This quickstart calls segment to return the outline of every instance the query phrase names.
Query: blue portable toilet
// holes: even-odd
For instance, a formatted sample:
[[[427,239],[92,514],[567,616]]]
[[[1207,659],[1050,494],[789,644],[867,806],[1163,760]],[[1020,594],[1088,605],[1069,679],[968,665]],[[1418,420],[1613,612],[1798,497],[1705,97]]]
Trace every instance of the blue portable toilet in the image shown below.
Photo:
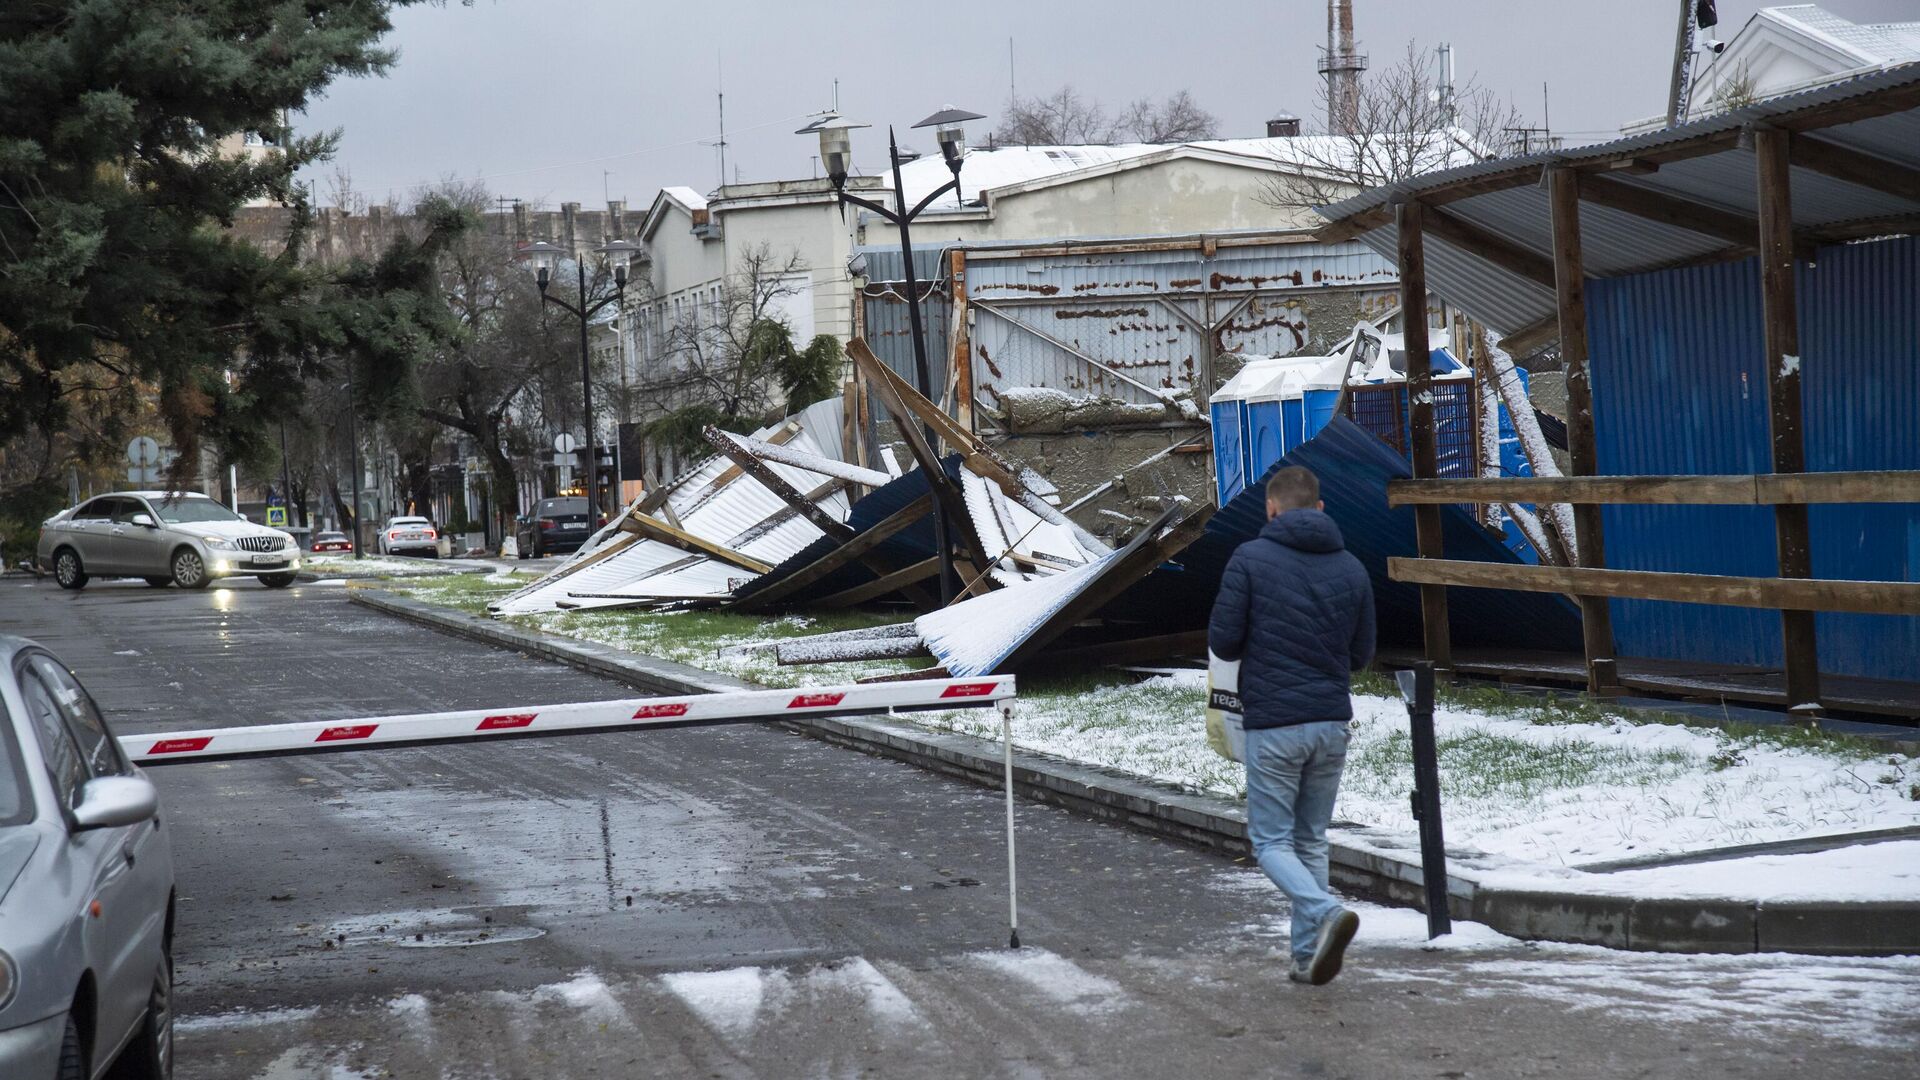
[[[1240,370],[1213,395],[1209,404],[1209,415],[1212,420],[1217,497],[1222,506],[1248,484],[1257,481],[1265,467],[1255,469],[1252,420],[1249,414],[1250,396],[1278,373],[1286,362],[1284,358],[1257,357],[1248,359]]]
[[[1209,407],[1213,431],[1214,462],[1216,474],[1216,491],[1219,505],[1225,505],[1244,488],[1243,457],[1243,433],[1242,422],[1243,402],[1236,399],[1223,400],[1216,394]]]

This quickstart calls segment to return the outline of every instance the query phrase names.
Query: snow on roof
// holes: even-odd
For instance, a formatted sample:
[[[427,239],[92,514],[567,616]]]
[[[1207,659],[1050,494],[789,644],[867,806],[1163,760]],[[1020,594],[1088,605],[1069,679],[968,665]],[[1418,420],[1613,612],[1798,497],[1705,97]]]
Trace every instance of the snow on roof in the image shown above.
[[[707,205],[706,197],[693,189],[685,186],[669,186],[661,189],[663,194],[691,210],[705,209]]]
[[[1384,134],[1373,137],[1371,147],[1342,136],[1306,136],[1203,140],[1173,144],[1136,143],[1109,145],[969,147],[961,174],[960,202],[979,202],[982,193],[1114,165],[1145,164],[1144,158],[1186,150],[1246,158],[1251,165],[1324,171],[1331,167],[1347,172],[1354,156],[1407,157],[1406,136]],[[1470,163],[1484,156],[1471,152],[1471,136],[1459,130],[1418,135],[1433,145],[1413,148],[1419,155],[1431,157],[1434,170]],[[910,206],[952,178],[943,157],[929,155],[901,165],[902,183]],[[936,209],[952,209],[955,203],[945,196]]]
[[[1761,15],[1792,24],[1811,36],[1822,38],[1832,45],[1858,57],[1863,64],[1884,64],[1920,61],[1920,22],[1869,24],[1856,24],[1815,4],[1801,4],[1762,9]]]

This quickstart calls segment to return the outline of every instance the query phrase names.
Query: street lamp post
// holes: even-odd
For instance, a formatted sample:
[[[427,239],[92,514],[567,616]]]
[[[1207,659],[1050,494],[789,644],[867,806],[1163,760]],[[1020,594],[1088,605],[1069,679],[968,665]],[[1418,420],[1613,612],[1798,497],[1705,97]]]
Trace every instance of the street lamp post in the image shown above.
[[[608,305],[623,302],[630,263],[639,246],[624,239],[615,239],[593,250],[612,268],[616,293],[589,303],[584,259],[575,258],[579,301],[572,304],[549,292],[552,272],[563,249],[544,241],[521,245],[520,254],[532,263],[542,299],[574,315],[580,323],[580,353],[583,391],[584,449],[586,461],[586,493],[590,514],[597,525],[600,512],[591,377],[589,330],[591,317]]]
[[[851,167],[851,130],[868,126],[831,113],[799,130],[799,134],[818,133],[821,158],[842,207],[850,203],[866,209],[895,224],[899,232],[918,391],[926,398],[935,400],[914,264],[910,223],[944,193],[959,191],[959,178],[966,150],[964,123],[984,116],[948,106],[912,126],[916,129],[932,127],[952,178],[908,209],[901,171],[902,161],[893,128],[889,125],[889,150],[893,184],[894,208],[846,192],[845,183]],[[954,595],[954,576],[945,510],[937,506],[934,513],[935,539],[941,561],[941,596],[943,605],[950,603]],[[928,445],[934,445],[936,437],[930,425],[923,425]]]

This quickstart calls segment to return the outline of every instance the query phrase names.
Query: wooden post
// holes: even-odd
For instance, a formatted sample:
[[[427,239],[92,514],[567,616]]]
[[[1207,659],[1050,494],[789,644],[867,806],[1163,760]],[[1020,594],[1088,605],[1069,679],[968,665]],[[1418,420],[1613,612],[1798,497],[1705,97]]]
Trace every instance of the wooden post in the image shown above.
[[[1570,168],[1553,168],[1549,172],[1553,257],[1561,347],[1568,397],[1568,448],[1573,476],[1592,476],[1597,472],[1597,451],[1592,404],[1582,245],[1579,215],[1579,177]],[[1610,601],[1605,596],[1579,596],[1590,694],[1613,693],[1617,688],[1615,641],[1611,623]],[[1605,562],[1600,505],[1576,504],[1573,510],[1577,566],[1603,569]]]
[[[1755,132],[1755,152],[1758,165],[1759,242],[1772,462],[1775,473],[1800,473],[1806,471],[1802,419],[1801,359],[1798,335],[1790,179],[1791,136],[1787,131],[1763,128]],[[1815,619],[1812,611],[1781,611],[1788,708],[1798,714],[1818,715],[1820,690]],[[1778,572],[1782,578],[1812,578],[1808,506],[1804,504],[1781,504],[1774,507]]]
[[[972,368],[965,253],[961,248],[950,252],[951,325],[948,381],[953,390],[953,416],[960,425],[970,432],[977,432],[974,410],[974,381]]]
[[[1437,450],[1428,329],[1423,237],[1423,206],[1410,200],[1397,205],[1398,261],[1414,478],[1437,478]],[[1442,674],[1452,670],[1446,586],[1434,584],[1420,585],[1425,655]],[[1415,507],[1418,553],[1423,560],[1444,558],[1441,509],[1436,505]]]

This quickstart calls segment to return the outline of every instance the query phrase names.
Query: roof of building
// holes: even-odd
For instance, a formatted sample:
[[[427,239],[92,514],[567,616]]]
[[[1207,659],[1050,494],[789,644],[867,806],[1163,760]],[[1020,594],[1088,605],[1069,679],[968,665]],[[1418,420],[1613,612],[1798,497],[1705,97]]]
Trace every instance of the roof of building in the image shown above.
[[[661,189],[663,194],[690,210],[704,209],[707,205],[706,197],[693,189],[685,186],[669,186]]]
[[[933,210],[976,209],[989,196],[1058,183],[1072,182],[1115,170],[1147,165],[1176,158],[1202,158],[1275,171],[1326,171],[1331,164],[1340,166],[1360,151],[1354,140],[1336,136],[1271,137],[1205,140],[1162,144],[1135,143],[1100,145],[973,147],[965,154],[958,200],[943,199]],[[943,157],[927,156],[902,164],[901,174],[905,197],[911,205],[952,179]],[[1432,149],[1418,151],[1431,157],[1434,168],[1476,160],[1464,132],[1436,133]],[[1381,136],[1381,146],[1395,137]]]
[[[1485,161],[1374,188],[1320,210],[1331,222],[1319,232],[1324,240],[1356,238],[1389,257],[1398,246],[1393,207],[1414,199],[1430,207],[1425,249],[1430,289],[1498,330],[1508,333],[1542,324],[1554,314],[1551,223],[1542,171],[1552,166],[1570,166],[1582,175],[1581,229],[1585,272],[1590,276],[1614,276],[1747,253],[1758,243],[1756,162],[1749,143],[1751,128],[1765,126],[1793,132],[1798,148],[1789,174],[1795,235],[1809,245],[1920,231],[1920,63],[1781,96],[1667,130],[1569,150]]]
[[[1871,24],[1856,24],[1816,4],[1800,4],[1761,9],[1753,18],[1790,25],[1809,36],[1816,37],[1856,58],[1859,66],[1893,64],[1920,61],[1920,21]]]

